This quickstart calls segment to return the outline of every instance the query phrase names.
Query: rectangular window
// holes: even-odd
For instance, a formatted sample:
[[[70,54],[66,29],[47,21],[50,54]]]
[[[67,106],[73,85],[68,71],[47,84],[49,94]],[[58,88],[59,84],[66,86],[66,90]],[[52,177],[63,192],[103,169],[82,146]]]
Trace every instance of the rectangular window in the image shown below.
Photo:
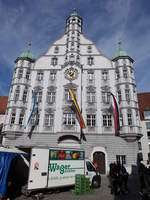
[[[115,74],[116,72],[116,79],[118,80],[120,77],[119,69],[116,69]]]
[[[11,117],[10,123],[11,125],[15,123],[15,121],[16,113],[14,112],[12,112]]]
[[[30,70],[27,70],[26,75],[26,79],[29,80],[30,78]]]
[[[96,126],[96,115],[94,114],[87,114],[87,126],[92,127]]]
[[[54,53],[59,53],[59,47],[57,45],[54,50]]]
[[[102,92],[102,102],[108,104],[110,103],[110,92]]]
[[[129,77],[128,76],[127,68],[125,66],[123,69],[123,77],[125,78]]]
[[[64,119],[64,125],[75,125],[75,114],[70,113],[66,113],[63,115]]]
[[[23,75],[23,69],[19,69],[18,75],[18,79],[21,79]]]
[[[42,81],[43,79],[43,72],[37,72],[37,79],[38,81]]]
[[[116,155],[116,162],[122,164],[126,164],[126,155]]]
[[[56,64],[57,66],[58,60],[58,59],[54,57],[53,59],[52,57],[51,64],[55,66]]]
[[[15,91],[14,98],[14,100],[15,102],[19,100],[20,88],[18,86]]]
[[[112,116],[110,114],[107,114],[103,115],[103,126],[106,127],[111,127],[112,125]]]
[[[119,88],[117,92],[118,94],[118,102],[120,103],[122,99],[121,90]]]
[[[20,113],[19,120],[19,125],[22,125],[23,124],[24,114],[25,113]]]
[[[50,104],[55,102],[55,92],[48,91],[47,94],[47,103],[49,103]]]
[[[88,83],[93,83],[94,81],[94,73],[92,72],[88,72]]]
[[[120,126],[121,126],[125,125],[123,123],[123,115],[121,111],[120,112]]]
[[[106,81],[108,78],[108,71],[104,70],[103,72],[102,70],[102,80]]]
[[[37,94],[37,102],[40,103],[42,102],[42,91],[39,91]]]
[[[128,112],[130,113],[127,113],[128,123],[129,126],[132,126],[132,113]]]
[[[72,98],[69,93],[69,89],[65,89],[65,101],[68,102],[72,101]],[[74,88],[73,92],[74,90],[74,94],[76,97],[76,90]]]
[[[45,114],[45,126],[48,127],[52,127],[54,124],[54,114]]]
[[[125,91],[125,93],[126,101],[130,101],[130,90],[126,88]]]
[[[88,57],[88,65],[93,65],[94,63],[94,58],[92,57]]]
[[[87,95],[87,102],[90,103],[95,103],[95,92],[88,92]]]
[[[138,150],[141,151],[142,149],[142,147],[141,142],[138,142]]]
[[[92,47],[90,46],[88,46],[87,51],[89,53],[93,52],[92,51]]]
[[[56,79],[56,72],[52,72],[54,71],[50,72],[50,80],[53,81]]]
[[[22,99],[25,104],[27,100],[27,94],[28,90],[26,89],[25,88],[23,95],[23,99]]]

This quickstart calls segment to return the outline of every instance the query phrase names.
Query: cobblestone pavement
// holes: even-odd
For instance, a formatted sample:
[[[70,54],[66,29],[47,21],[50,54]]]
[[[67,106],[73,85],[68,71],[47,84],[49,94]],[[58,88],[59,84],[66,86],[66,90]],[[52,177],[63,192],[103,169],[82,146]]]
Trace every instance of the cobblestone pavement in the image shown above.
[[[92,192],[88,194],[84,195],[73,195],[71,190],[60,192],[59,193],[57,192],[49,194],[44,194],[44,197],[40,199],[47,200],[51,200],[49,199],[56,200],[94,200],[140,200],[138,192],[139,186],[139,185],[137,176],[133,175],[131,175],[130,177],[129,175],[129,180],[128,184],[129,188],[129,193],[125,195],[123,195],[115,196],[110,193],[109,182],[107,176],[102,176],[102,180],[101,187],[98,189],[96,189]],[[21,197],[17,197],[16,200],[31,200],[35,199],[40,200],[37,198],[29,197],[27,198],[23,196],[19,196]]]

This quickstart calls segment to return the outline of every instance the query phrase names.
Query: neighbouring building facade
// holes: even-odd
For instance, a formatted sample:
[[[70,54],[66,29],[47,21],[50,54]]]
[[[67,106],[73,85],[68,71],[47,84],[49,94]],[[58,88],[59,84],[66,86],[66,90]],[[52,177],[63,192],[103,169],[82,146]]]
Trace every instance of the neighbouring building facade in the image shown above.
[[[139,153],[141,153],[141,158],[143,159],[144,163],[147,163],[147,160],[150,160],[150,93],[148,92],[146,93],[138,93],[138,100],[140,116],[141,121],[142,133],[143,136],[142,137],[139,141],[138,143],[139,147]]]
[[[22,54],[16,59],[15,64],[13,78],[10,90],[5,121],[2,133],[3,135],[3,144],[11,146],[16,146],[22,148],[30,148],[33,146],[64,146],[80,147],[85,149],[86,156],[93,160],[97,160],[100,165],[101,173],[107,173],[109,169],[109,164],[115,161],[119,161],[125,164],[130,172],[132,165],[136,165],[138,149],[138,143],[137,141],[140,137],[140,123],[133,63],[135,62],[125,51],[119,50],[115,57],[111,60],[104,55],[96,47],[93,42],[88,39],[83,35],[82,28],[83,21],[76,11],[72,11],[74,12],[67,18],[65,34],[59,39],[53,43],[47,51],[35,60],[29,50]],[[80,108],[82,109],[82,114],[87,128],[83,130],[87,140],[80,144],[70,137],[70,139],[59,142],[64,135],[76,136],[80,136],[80,127],[75,115],[71,108],[72,103],[69,93],[69,89],[73,90]],[[120,122],[121,128],[120,133],[120,137],[115,136],[113,112],[113,104],[110,92],[114,94],[118,102],[120,115]],[[29,123],[25,130],[24,127],[32,110],[34,100],[33,95],[35,90],[37,93],[37,100],[33,114]],[[37,124],[29,138],[29,133],[34,124],[38,120]]]

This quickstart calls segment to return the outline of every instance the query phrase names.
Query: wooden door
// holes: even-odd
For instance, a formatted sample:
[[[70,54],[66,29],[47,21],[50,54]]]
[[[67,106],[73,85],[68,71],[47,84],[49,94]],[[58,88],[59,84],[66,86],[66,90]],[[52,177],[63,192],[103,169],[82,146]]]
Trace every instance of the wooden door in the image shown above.
[[[98,165],[98,169],[101,174],[105,174],[105,154],[102,152],[94,152],[93,157],[93,162],[96,162]]]

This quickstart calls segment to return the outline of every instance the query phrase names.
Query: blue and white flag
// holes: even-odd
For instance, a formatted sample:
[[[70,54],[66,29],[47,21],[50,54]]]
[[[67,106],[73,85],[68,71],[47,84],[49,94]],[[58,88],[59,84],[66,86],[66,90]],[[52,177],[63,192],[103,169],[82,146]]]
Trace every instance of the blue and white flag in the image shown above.
[[[37,101],[37,92],[33,92],[33,104],[32,109],[26,124],[24,127],[25,130],[30,121],[33,113],[34,111],[35,106]]]

